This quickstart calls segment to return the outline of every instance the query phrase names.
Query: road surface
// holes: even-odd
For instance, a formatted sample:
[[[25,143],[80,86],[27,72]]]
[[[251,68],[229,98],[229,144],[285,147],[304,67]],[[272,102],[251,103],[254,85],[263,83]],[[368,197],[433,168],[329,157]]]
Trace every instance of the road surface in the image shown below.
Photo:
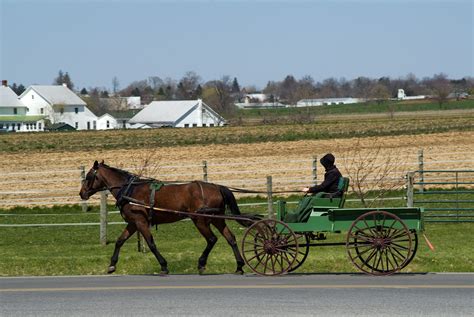
[[[474,316],[474,274],[401,274],[385,277],[373,277],[356,274],[292,274],[280,277],[264,277],[248,274],[243,276],[231,275],[172,275],[168,276],[148,275],[126,276],[122,275],[98,276],[34,277],[0,278],[0,316],[136,316],[147,315],[170,316],[312,316],[316,315],[323,316],[399,316],[403,315],[430,316]]]

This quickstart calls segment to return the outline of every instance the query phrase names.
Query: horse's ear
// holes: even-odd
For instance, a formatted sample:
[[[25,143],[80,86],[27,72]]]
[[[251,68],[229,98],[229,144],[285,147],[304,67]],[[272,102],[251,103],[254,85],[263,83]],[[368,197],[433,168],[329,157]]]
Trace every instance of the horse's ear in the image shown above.
[[[100,164],[104,165],[102,164],[104,164],[104,160],[102,160]]]
[[[97,160],[94,162],[93,169],[97,170],[95,169],[98,169],[99,165],[99,164]]]

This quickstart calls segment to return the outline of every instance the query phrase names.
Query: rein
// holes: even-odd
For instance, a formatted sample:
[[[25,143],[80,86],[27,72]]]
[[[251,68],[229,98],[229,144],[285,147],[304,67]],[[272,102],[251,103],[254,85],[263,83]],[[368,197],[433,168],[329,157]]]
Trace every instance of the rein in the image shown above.
[[[226,187],[229,188],[232,192],[243,193],[247,193],[262,194],[266,194],[269,192],[265,191],[261,191],[249,190],[240,188],[232,187]],[[273,194],[278,193],[300,193],[303,191],[299,190],[289,190],[287,191],[272,191]]]
[[[203,213],[201,212],[210,212],[221,211],[217,208],[208,208],[200,209],[201,213],[197,212],[194,213],[175,210],[162,208],[154,207],[149,206],[143,202],[127,196],[122,197],[130,202],[129,204],[142,207],[148,209],[176,214],[191,218],[199,218],[201,217],[218,219],[239,220],[252,220],[247,217],[237,216],[215,215]]]

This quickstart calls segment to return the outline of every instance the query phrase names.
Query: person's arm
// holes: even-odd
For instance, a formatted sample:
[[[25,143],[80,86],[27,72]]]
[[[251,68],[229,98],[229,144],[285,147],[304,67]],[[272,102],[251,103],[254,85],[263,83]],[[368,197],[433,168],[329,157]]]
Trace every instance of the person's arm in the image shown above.
[[[321,184],[310,187],[309,188],[307,192],[309,193],[328,192],[332,184],[339,181],[339,177],[337,174],[333,173],[328,173],[330,174],[326,175],[324,180]]]

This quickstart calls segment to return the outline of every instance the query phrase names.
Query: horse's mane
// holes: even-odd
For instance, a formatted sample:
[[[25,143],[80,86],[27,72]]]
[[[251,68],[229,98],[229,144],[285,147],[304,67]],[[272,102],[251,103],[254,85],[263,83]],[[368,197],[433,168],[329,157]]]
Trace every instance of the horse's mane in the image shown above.
[[[128,171],[118,168],[110,166],[104,163],[100,163],[101,166],[111,170],[120,174],[128,178],[135,177],[136,180],[139,181],[146,181],[144,182],[152,181],[156,181],[156,180],[152,178],[139,176],[138,174],[132,173]]]

